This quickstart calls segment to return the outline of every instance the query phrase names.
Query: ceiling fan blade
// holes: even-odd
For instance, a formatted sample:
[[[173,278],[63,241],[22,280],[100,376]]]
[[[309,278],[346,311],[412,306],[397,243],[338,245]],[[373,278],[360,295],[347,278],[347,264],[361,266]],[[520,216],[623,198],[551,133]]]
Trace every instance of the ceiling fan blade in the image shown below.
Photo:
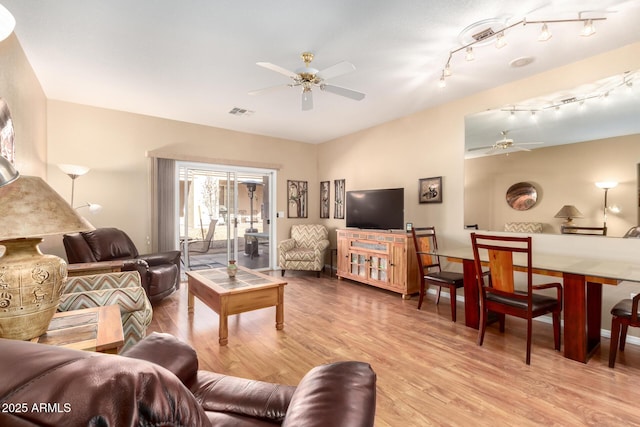
[[[289,87],[289,85],[284,84],[286,85],[281,85],[273,86],[261,89],[249,91],[248,94],[251,95],[259,95],[267,92],[271,92],[280,89]]]
[[[308,111],[312,109],[313,109],[313,100],[312,91],[310,90],[304,90],[302,94],[302,110],[304,111]]]
[[[520,151],[531,151],[531,150],[527,148],[521,147],[518,145],[514,145],[511,147],[513,150]]]
[[[363,93],[337,86],[324,84],[320,86],[321,90],[325,91],[346,97],[355,100],[360,100],[364,99],[366,95]]]
[[[348,62],[344,61],[324,69],[316,73],[316,76],[324,80],[336,77],[356,70],[355,66]]]
[[[515,145],[540,145],[545,143],[543,142],[521,142],[514,144]]]
[[[262,67],[279,73],[294,79],[298,77],[296,73],[274,64],[266,62],[256,62],[257,65]]]
[[[489,146],[476,147],[467,149],[467,151],[474,151],[487,149],[491,148],[495,148],[494,145],[487,145]]]

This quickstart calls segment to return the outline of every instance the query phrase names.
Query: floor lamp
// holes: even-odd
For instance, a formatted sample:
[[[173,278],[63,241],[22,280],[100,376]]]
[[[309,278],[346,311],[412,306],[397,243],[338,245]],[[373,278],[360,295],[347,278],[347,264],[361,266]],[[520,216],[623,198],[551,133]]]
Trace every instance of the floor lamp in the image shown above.
[[[91,214],[96,214],[102,210],[102,206],[98,204],[87,202],[79,206],[74,206],[74,202],[75,180],[79,177],[85,174],[90,170],[88,167],[76,165],[64,164],[59,164],[58,167],[66,174],[72,179],[72,185],[70,202],[70,206],[77,210],[78,209],[88,207]]]
[[[616,187],[619,183],[612,181],[605,182],[596,182],[596,186],[601,189],[604,189],[604,201],[603,214],[604,222],[603,226],[604,228],[604,232],[606,235],[607,221],[607,211],[608,209],[607,204],[608,190]]]
[[[70,206],[74,207],[74,200],[75,180],[79,177],[85,174],[90,170],[88,167],[76,165],[66,164],[59,164],[58,166],[60,170],[69,176],[72,180],[72,186],[71,193]]]

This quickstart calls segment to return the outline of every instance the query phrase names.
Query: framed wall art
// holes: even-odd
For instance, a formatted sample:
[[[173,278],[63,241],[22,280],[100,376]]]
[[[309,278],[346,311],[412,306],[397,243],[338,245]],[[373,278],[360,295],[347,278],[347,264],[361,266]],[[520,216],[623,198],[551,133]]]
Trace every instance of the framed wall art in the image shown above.
[[[442,177],[432,177],[430,178],[425,178],[419,179],[419,203],[442,203],[442,198],[443,194],[442,187]]]
[[[335,199],[334,214],[335,219],[345,219],[345,178],[340,180],[334,180]]]
[[[287,180],[288,203],[287,218],[307,218],[308,197],[307,186],[307,181],[303,181]]]
[[[330,181],[321,181],[320,184],[320,218],[329,218],[330,212]]]

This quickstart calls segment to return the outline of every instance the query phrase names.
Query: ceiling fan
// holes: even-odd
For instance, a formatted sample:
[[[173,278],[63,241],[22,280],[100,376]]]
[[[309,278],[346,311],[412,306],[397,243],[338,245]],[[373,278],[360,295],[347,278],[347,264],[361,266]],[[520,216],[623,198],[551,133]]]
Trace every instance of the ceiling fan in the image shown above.
[[[360,92],[326,83],[326,80],[354,71],[356,66],[348,62],[344,61],[329,67],[322,70],[318,70],[309,66],[315,56],[309,52],[303,52],[301,57],[306,66],[297,69],[293,72],[274,64],[266,62],[257,62],[257,65],[282,74],[292,79],[291,83],[276,86],[258,90],[250,91],[249,94],[254,95],[285,87],[302,87],[302,110],[305,111],[313,109],[313,102],[312,89],[317,86],[321,90],[352,99],[357,101],[364,99],[365,94]]]
[[[498,151],[503,150],[507,150],[512,149],[516,151],[532,151],[529,149],[522,146],[529,145],[539,145],[544,143],[542,142],[527,142],[517,143],[512,139],[507,137],[509,130],[505,130],[500,132],[503,138],[497,141],[493,145],[478,147],[470,148],[466,151],[484,150],[489,149],[485,154],[492,154]],[[511,152],[512,150],[508,151]]]

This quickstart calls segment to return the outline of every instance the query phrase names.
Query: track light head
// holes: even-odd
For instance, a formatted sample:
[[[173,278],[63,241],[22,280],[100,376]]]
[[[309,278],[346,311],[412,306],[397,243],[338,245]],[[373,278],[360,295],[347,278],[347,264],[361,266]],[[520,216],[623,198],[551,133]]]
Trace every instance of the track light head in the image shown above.
[[[544,23],[541,30],[540,34],[538,37],[538,41],[543,41],[541,42],[548,41],[552,36],[552,35],[548,28],[547,24],[545,23]]]
[[[467,61],[473,61],[475,58],[472,47],[467,47],[466,51],[466,55],[465,57]]]
[[[595,27],[592,19],[588,19],[584,21],[584,26],[580,34],[580,35],[584,37],[588,37],[596,33]]]

